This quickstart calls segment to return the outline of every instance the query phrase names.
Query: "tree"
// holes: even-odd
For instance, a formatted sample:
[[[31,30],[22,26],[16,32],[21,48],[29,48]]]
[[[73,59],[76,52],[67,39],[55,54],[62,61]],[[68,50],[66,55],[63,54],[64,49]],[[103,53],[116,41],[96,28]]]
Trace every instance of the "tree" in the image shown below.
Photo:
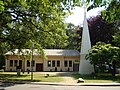
[[[80,48],[80,37],[78,36],[81,36],[77,34],[77,30],[79,27],[72,25],[74,24],[68,23],[67,29],[68,43],[66,47],[68,49],[74,49],[79,50]],[[78,37],[79,37],[79,38],[78,39]]]
[[[113,35],[116,34],[114,33],[118,31],[116,30],[115,29],[114,24],[108,22],[104,19],[103,19],[101,15],[97,15],[97,16],[89,18],[88,21],[89,32],[90,34],[91,44],[94,45],[98,42],[104,42],[109,44],[113,44],[112,39],[113,41]],[[78,30],[77,31],[77,32],[80,36],[77,38],[81,37],[82,33],[82,28]]]
[[[115,75],[116,63],[120,61],[119,57],[120,59],[120,48],[118,47],[112,46],[111,44],[107,44],[99,42],[97,44],[92,47],[89,51],[89,52],[86,56],[87,59],[91,61],[90,62],[94,65],[95,71],[96,69],[95,65],[96,66],[97,66],[101,67],[104,63],[105,64],[106,61],[109,65],[109,67],[111,67],[110,64],[112,63],[113,68],[112,72],[113,76]]]
[[[120,32],[118,32],[112,37],[114,38],[113,41],[114,42],[115,46],[120,47]]]
[[[0,0],[0,13],[4,10],[4,6],[3,1]]]
[[[65,26],[66,26],[63,21],[66,16],[66,12],[64,11],[67,6],[65,6],[67,3],[61,0],[55,1],[57,0],[3,0],[3,3],[4,9],[0,14],[0,41],[3,45],[4,42],[8,47],[8,49],[21,48],[30,48],[33,41],[35,44],[35,47],[37,47],[36,44],[37,45],[42,48],[50,47],[56,45],[58,45],[58,42],[61,41],[61,42],[59,45],[59,47],[61,47],[60,45],[63,45],[62,47],[64,47],[63,42],[66,42],[67,37],[66,35]],[[3,47],[5,46],[0,46]],[[3,48],[2,50],[4,50]]]
[[[88,19],[88,24],[90,33],[91,43],[93,45],[94,45],[98,42],[104,42],[110,44],[112,44],[113,36],[114,35],[116,31],[113,23],[110,23],[104,19],[103,19],[101,15],[97,15],[96,17],[92,17]]]
[[[5,67],[5,57],[2,55],[0,55],[0,69],[5,69],[4,65]]]
[[[120,1],[118,0],[111,0],[110,4],[108,5],[107,9],[102,12],[102,16],[108,21],[111,22],[118,22],[120,19],[120,8],[119,10],[120,6]]]

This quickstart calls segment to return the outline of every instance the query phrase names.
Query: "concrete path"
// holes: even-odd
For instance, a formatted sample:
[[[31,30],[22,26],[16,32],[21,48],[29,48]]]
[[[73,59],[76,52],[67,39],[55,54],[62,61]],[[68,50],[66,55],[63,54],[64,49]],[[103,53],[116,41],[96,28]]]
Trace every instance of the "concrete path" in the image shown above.
[[[76,81],[72,76],[71,78],[71,75],[77,72],[37,72],[39,75],[39,73],[42,74],[46,74],[53,75],[60,76],[64,79],[63,80],[62,82],[59,83],[75,83],[73,84],[77,83],[77,79]]]

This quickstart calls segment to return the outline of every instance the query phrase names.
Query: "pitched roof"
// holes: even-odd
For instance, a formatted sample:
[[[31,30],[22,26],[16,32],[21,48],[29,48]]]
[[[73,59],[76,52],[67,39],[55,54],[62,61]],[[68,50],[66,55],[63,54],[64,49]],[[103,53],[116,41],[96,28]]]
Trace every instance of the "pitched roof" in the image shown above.
[[[79,56],[80,55],[79,51],[75,50],[70,50],[56,49],[44,49],[45,54],[48,56]],[[20,53],[17,52],[20,50],[16,49],[15,50],[7,52],[5,55],[20,55],[25,54],[23,55],[27,55],[32,51],[29,49],[21,49],[22,52],[18,52]],[[33,51],[33,55],[40,55],[40,51],[39,53],[37,49],[34,49]]]
[[[57,49],[45,49],[46,56],[47,55],[56,55],[69,56],[79,56],[81,54],[76,50],[69,50]]]

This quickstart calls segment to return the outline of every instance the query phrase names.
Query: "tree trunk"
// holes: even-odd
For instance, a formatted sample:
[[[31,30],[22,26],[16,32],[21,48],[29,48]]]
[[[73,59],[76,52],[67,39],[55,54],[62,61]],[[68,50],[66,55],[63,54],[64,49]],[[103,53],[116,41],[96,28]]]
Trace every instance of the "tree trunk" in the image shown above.
[[[113,62],[112,65],[113,63],[112,75],[115,76],[116,72],[116,62],[114,60]]]

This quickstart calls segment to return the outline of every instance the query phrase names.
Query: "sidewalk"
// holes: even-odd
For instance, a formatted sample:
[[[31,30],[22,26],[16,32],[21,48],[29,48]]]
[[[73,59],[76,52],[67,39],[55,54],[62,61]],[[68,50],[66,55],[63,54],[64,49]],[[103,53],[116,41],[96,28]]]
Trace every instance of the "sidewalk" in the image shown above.
[[[41,85],[50,85],[63,86],[120,86],[120,83],[114,83],[116,82],[112,83],[65,83],[51,82],[37,82],[23,81],[9,81],[5,82],[2,82],[1,81],[0,86],[5,86],[3,87],[10,86],[11,86],[15,84],[28,84]],[[1,89],[0,88],[0,90],[1,90]]]
[[[32,82],[28,84],[30,84],[43,85],[52,85],[65,86],[120,86],[120,83],[75,83],[77,84],[73,83],[75,84],[71,83],[60,83],[46,82]]]

